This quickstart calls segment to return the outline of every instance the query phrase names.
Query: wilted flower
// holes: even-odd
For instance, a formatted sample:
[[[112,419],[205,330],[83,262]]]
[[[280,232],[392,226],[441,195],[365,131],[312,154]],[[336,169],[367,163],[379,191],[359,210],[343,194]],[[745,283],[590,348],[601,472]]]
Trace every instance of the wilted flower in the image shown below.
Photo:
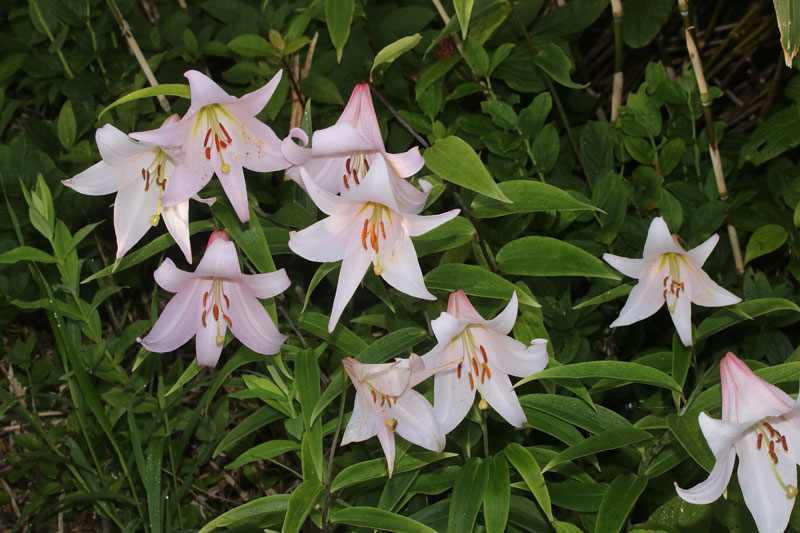
[[[307,191],[318,208],[329,216],[301,231],[290,233],[289,246],[294,253],[309,260],[320,262],[342,261],[339,278],[328,327],[332,331],[371,263],[375,273],[396,289],[417,298],[435,300],[434,296],[426,289],[415,249],[410,237],[424,234],[455,217],[460,210],[453,210],[438,215],[424,216],[402,212],[397,199],[396,181],[390,178],[388,169],[383,159],[378,157],[358,186],[350,188],[339,195],[332,194],[322,189],[301,170]]]
[[[189,205],[188,198],[174,205],[166,206],[164,202],[165,190],[174,178],[175,164],[172,156],[158,146],[136,141],[110,124],[106,124],[96,131],[96,141],[103,160],[62,183],[80,193],[88,195],[104,195],[117,192],[114,203],[114,226],[117,243],[116,259],[120,259],[146,234],[150,227],[156,226],[162,217],[168,230],[188,261],[192,262],[188,217]],[[165,121],[165,125],[177,123],[177,116],[173,115]]]
[[[386,457],[389,476],[393,473],[395,457],[395,433],[412,443],[433,451],[443,451],[445,444],[445,436],[438,425],[429,402],[419,393],[412,388],[430,376],[435,370],[426,369],[420,358],[413,355],[408,359],[399,359],[392,363],[380,364],[364,364],[352,358],[343,359],[344,368],[356,390],[353,412],[343,436],[341,445],[365,440],[377,435]]]
[[[682,489],[675,484],[678,495],[687,502],[695,504],[708,504],[718,499],[726,489],[733,471],[736,455],[739,459],[738,479],[746,504],[754,519],[760,533],[779,533],[786,529],[797,494],[797,476],[796,465],[800,463],[800,405],[789,397],[786,393],[755,375],[734,353],[728,353],[721,362],[722,420],[713,419],[702,412],[699,416],[700,427],[717,462],[706,480],[690,489]]]
[[[657,216],[650,224],[642,259],[626,258],[604,253],[603,259],[620,272],[639,281],[631,291],[619,316],[609,327],[629,325],[649,317],[666,304],[681,341],[689,347],[692,343],[691,303],[707,307],[716,307],[736,304],[742,300],[718,285],[701,269],[720,238],[715,234],[694,249],[686,251],[671,234],[663,218]]]
[[[164,197],[164,203],[169,206],[179,203],[198,193],[210,180],[215,173],[240,220],[244,222],[250,219],[243,168],[263,172],[285,169],[291,164],[283,155],[281,142],[272,129],[256,118],[271,97],[280,82],[282,71],[279,71],[264,87],[238,98],[229,95],[206,75],[191,69],[185,75],[189,82],[191,93],[191,105],[186,115],[177,123],[165,125],[158,129],[131,135],[136,139],[181,150],[182,157],[174,172],[174,177]]]
[[[516,320],[518,309],[518,300],[515,292],[504,310],[491,320],[485,320],[475,309],[463,291],[459,290],[450,294],[447,311],[430,323],[437,340],[437,345],[427,354],[422,357],[426,367],[450,367],[436,374],[434,389],[434,411],[443,431],[448,434],[464,419],[473,403],[477,390],[490,406],[507,421],[515,427],[521,427],[526,423],[526,418],[508,375],[522,377],[535,373],[546,367],[548,360],[545,339],[534,339],[528,347],[509,335]]]
[[[196,335],[196,357],[199,365],[212,367],[216,365],[222,350],[227,329],[248,348],[260,354],[273,354],[278,352],[286,337],[280,333],[259,300],[273,297],[287,289],[291,283],[283,269],[274,272],[251,275],[242,274],[235,247],[224,231],[219,230],[212,233],[204,256],[193,273],[178,270],[170,259],[166,259],[154,273],[155,280],[165,290],[175,293],[148,334],[140,341],[145,348],[153,352],[167,352],[175,350]]]

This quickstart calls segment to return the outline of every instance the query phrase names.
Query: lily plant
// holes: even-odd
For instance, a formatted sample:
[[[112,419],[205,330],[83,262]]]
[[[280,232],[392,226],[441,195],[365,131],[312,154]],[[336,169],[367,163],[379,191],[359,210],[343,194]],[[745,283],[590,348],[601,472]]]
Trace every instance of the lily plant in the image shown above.
[[[716,233],[694,249],[686,251],[679,242],[677,236],[672,236],[663,218],[657,217],[651,221],[644,247],[642,258],[627,258],[605,253],[603,259],[622,274],[638,279],[617,319],[610,324],[611,328],[633,324],[651,316],[661,308],[665,303],[682,343],[686,346],[692,345],[691,303],[706,307],[720,307],[739,303],[741,299],[717,284],[701,269],[718,242],[719,237]]]
[[[259,300],[273,297],[285,291],[291,284],[284,268],[274,272],[248,275],[241,272],[235,246],[224,231],[218,230],[211,234],[205,254],[193,273],[178,269],[170,259],[166,259],[154,273],[155,280],[160,287],[175,294],[163,310],[148,334],[138,341],[149,351],[162,353],[173,351],[194,337],[196,341],[196,358],[200,366],[215,367],[224,345],[227,330],[254,352],[269,355],[279,351],[286,337],[280,333]]]
[[[328,217],[302,230],[290,233],[288,246],[297,255],[316,262],[341,262],[337,287],[328,327],[328,331],[333,331],[345,307],[352,297],[371,263],[374,273],[396,289],[413,297],[429,300],[436,299],[426,288],[416,252],[410,237],[422,235],[454,218],[459,213],[458,209],[435,215],[424,216],[403,211],[397,198],[397,180],[390,178],[390,170],[382,158],[377,158],[359,185],[352,187],[337,195],[323,189],[301,168],[304,185],[313,202]]]
[[[190,264],[192,259],[189,229],[189,198],[172,205],[165,205],[164,198],[167,187],[172,183],[176,166],[173,156],[160,146],[136,141],[109,123],[96,131],[96,141],[102,160],[70,179],[64,180],[63,184],[82,194],[96,196],[116,193],[114,204],[114,227],[117,244],[116,259],[120,259],[153,227],[163,218],[165,225]],[[177,114],[165,120],[165,126],[177,123]],[[209,204],[214,202],[203,200],[195,196],[196,200]]]
[[[412,388],[432,375],[435,370],[427,369],[419,357],[413,355],[407,359],[398,359],[394,362],[382,364],[364,364],[353,358],[345,358],[343,362],[344,368],[356,390],[353,412],[343,435],[341,445],[363,441],[377,435],[386,458],[389,477],[393,474],[395,458],[395,432],[409,442],[430,450],[440,452],[445,448],[445,435],[437,423],[432,407],[423,395]]]
[[[687,502],[695,504],[709,504],[718,499],[726,489],[731,477],[736,457],[738,457],[738,479],[745,502],[753,517],[760,533],[780,533],[786,529],[797,494],[797,466],[800,462],[800,405],[779,388],[768,383],[756,375],[734,353],[728,353],[722,360],[720,366],[722,402],[722,420],[715,419],[702,412],[699,416],[699,425],[716,460],[714,467],[706,480],[688,490],[675,485],[678,495]]]
[[[534,339],[528,347],[510,336],[518,311],[518,300],[515,291],[506,307],[494,319],[486,320],[475,309],[462,289],[449,295],[447,310],[430,323],[438,344],[422,358],[427,368],[444,368],[436,374],[434,384],[434,412],[442,430],[448,434],[464,419],[474,402],[476,391],[501,416],[510,424],[518,428],[524,426],[527,420],[508,375],[524,377],[544,369],[548,362],[546,339]]]
[[[164,125],[159,129],[131,134],[135,139],[179,150],[182,156],[174,172],[174,177],[163,198],[165,205],[175,205],[195,195],[216,175],[240,220],[244,222],[249,220],[247,192],[243,169],[264,172],[286,169],[291,163],[283,154],[281,141],[269,126],[255,117],[267,104],[280,82],[282,71],[278,71],[269,82],[259,89],[237,98],[228,94],[212,80],[198,71],[190,70],[184,74],[189,82],[191,98],[189,110],[178,122]]]

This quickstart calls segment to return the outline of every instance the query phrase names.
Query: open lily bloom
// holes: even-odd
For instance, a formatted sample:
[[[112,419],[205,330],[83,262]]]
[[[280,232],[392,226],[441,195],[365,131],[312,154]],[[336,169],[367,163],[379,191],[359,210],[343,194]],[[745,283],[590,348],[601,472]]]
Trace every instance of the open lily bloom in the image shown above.
[[[398,199],[404,211],[419,212],[424,205],[430,185],[426,182],[421,182],[422,192],[403,179],[415,175],[425,164],[417,146],[401,154],[386,153],[368,82],[356,85],[345,108],[334,126],[313,132],[310,157],[300,165],[322,189],[332,193],[340,193],[359,186],[367,177],[370,169],[380,157],[387,164],[391,176],[397,179]],[[288,170],[288,175],[303,185],[298,166]]]
[[[343,359],[344,368],[356,390],[353,412],[343,435],[342,445],[365,440],[377,435],[386,457],[389,476],[393,473],[395,457],[395,432],[411,443],[433,451],[442,451],[445,446],[445,436],[436,421],[431,405],[423,396],[412,388],[432,375],[435,370],[427,370],[419,357],[413,355],[408,359],[399,359],[392,363],[380,364],[364,364],[352,358]]]
[[[426,289],[415,249],[410,237],[424,234],[455,217],[460,210],[452,210],[438,215],[424,216],[402,212],[397,200],[396,181],[390,178],[388,169],[383,159],[377,159],[359,187],[354,187],[338,195],[323,190],[302,170],[304,184],[312,200],[320,210],[330,216],[300,231],[290,233],[288,245],[294,253],[311,261],[324,262],[342,261],[328,328],[332,331],[371,263],[375,273],[397,290],[418,298],[435,300],[434,296]]]
[[[796,465],[800,463],[800,406],[783,391],[758,377],[734,354],[728,353],[720,363],[722,402],[722,420],[714,419],[701,412],[698,423],[716,460],[708,479],[690,489],[682,489],[675,484],[678,495],[687,502],[695,504],[708,504],[718,499],[727,488],[737,455],[739,460],[738,479],[745,501],[755,521],[760,533],[779,533],[786,529],[797,494],[797,476]]]
[[[241,221],[245,222],[250,218],[243,168],[263,172],[285,169],[291,164],[283,155],[281,141],[270,128],[255,117],[268,102],[280,82],[281,70],[262,88],[237,98],[228,94],[212,80],[198,71],[190,70],[184,74],[190,83],[191,105],[185,116],[177,123],[165,125],[158,129],[132,134],[135,139],[163,146],[179,148],[183,155],[164,197],[165,205],[175,205],[197,194],[210,180],[215,173],[219,178],[224,190]]]
[[[283,269],[274,272],[251,275],[242,274],[235,247],[223,230],[212,232],[205,254],[193,273],[178,270],[170,259],[166,259],[154,273],[155,281],[165,290],[175,293],[148,334],[138,341],[149,351],[162,353],[174,350],[196,336],[196,356],[199,366],[215,367],[223,347],[227,329],[248,348],[260,354],[276,354],[286,338],[278,330],[259,300],[276,296],[286,290],[291,283]]]
[[[166,186],[173,181],[175,166],[173,158],[159,146],[136,141],[108,123],[96,131],[96,141],[103,160],[62,183],[82,194],[97,196],[117,192],[114,204],[114,226],[117,243],[116,259],[122,258],[162,217],[168,230],[188,261],[192,263],[188,215],[189,209],[188,198],[174,205],[164,206],[164,198]],[[177,123],[177,116],[173,115],[165,121],[165,125]]]
[[[640,280],[631,291],[625,304],[618,317],[609,327],[615,327],[629,325],[649,317],[666,304],[681,341],[686,346],[692,345],[691,303],[706,307],[717,307],[735,304],[742,300],[718,285],[701,269],[720,238],[715,234],[694,249],[687,251],[673,238],[663,218],[657,216],[650,224],[642,258],[627,258],[605,253],[603,259],[622,274]]]
[[[504,310],[491,320],[485,320],[475,309],[463,291],[450,293],[447,310],[430,323],[438,343],[428,354],[421,356],[427,368],[450,367],[436,374],[434,388],[434,412],[443,431],[448,434],[464,419],[473,403],[477,390],[490,406],[508,422],[515,427],[522,427],[527,420],[508,376],[524,377],[546,368],[548,360],[545,339],[534,339],[528,347],[509,335],[516,320],[518,309],[518,300],[515,292]]]

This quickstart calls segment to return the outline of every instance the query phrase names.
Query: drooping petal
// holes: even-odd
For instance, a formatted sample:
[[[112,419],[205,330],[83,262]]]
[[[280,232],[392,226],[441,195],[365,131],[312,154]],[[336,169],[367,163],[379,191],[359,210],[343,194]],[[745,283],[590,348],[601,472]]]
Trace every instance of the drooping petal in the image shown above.
[[[343,434],[341,444],[343,446],[353,442],[360,442],[368,439],[372,437],[376,434],[375,425],[372,420],[376,415],[375,411],[372,408],[368,394],[363,388],[356,388],[356,393],[353,410],[350,418]]]
[[[710,449],[716,458],[720,458],[729,452],[735,446],[736,442],[742,438],[744,434],[752,429],[751,424],[741,424],[722,420],[718,420],[708,416],[705,412],[701,412],[698,418],[698,423]]]
[[[347,123],[339,123],[330,127],[315,131],[312,136],[312,155],[315,157],[321,157],[342,156],[347,154],[360,153],[374,151],[381,151],[379,147],[372,143],[364,136],[362,132],[352,125]]]
[[[332,332],[335,328],[344,310],[364,276],[368,267],[371,262],[371,257],[357,246],[349,246],[343,259],[341,264],[335,296],[328,325],[328,331]]]
[[[694,264],[697,268],[701,268],[714,249],[719,240],[719,234],[714,234],[701,244],[698,246],[686,252],[686,253],[691,259]]]
[[[733,448],[718,458],[711,472],[706,480],[689,489],[682,489],[675,481],[674,485],[677,492],[678,496],[689,503],[696,504],[708,504],[714,502],[720,497],[727,487],[734,467],[736,454]]]
[[[345,243],[350,241],[354,235],[358,235],[360,230],[354,217],[359,208],[353,207],[341,213],[336,214],[315,223],[302,230],[290,232],[288,244],[293,253],[310,261],[323,262],[333,262],[343,260],[346,248]]]
[[[473,306],[463,290],[460,289],[451,293],[448,298],[448,303],[447,312],[451,315],[461,320],[473,323],[478,323],[483,324],[485,321]]]
[[[485,351],[492,366],[507,374],[519,377],[525,377],[542,370],[548,365],[547,341],[543,339],[536,339],[527,347],[522,343],[510,337],[485,328],[475,328],[471,330],[476,342],[479,346],[483,346]]]
[[[291,164],[296,166],[305,164],[311,156],[311,150],[308,146],[309,142],[308,134],[301,128],[292,128],[286,138],[281,141],[281,151],[283,155]]]
[[[194,336],[200,325],[201,301],[204,288],[210,286],[210,282],[197,281],[184,285],[182,290],[175,295],[168,303],[147,335],[138,341],[147,349],[152,352],[162,353],[172,351],[184,344]]]
[[[413,237],[423,235],[449,221],[453,219],[460,213],[460,209],[454,209],[443,213],[434,215],[422,215],[404,214],[403,217],[404,224],[409,235]]]
[[[338,194],[341,190],[345,188],[343,177],[345,173],[345,165],[346,157],[340,156],[332,156],[330,157],[312,157],[308,159],[299,167],[290,167],[286,172],[287,177],[299,184],[301,188],[305,189],[305,185],[301,176],[300,168],[306,172],[312,181],[324,190],[332,194]]]
[[[282,77],[282,70],[279,70],[265,85],[260,88],[242,96],[234,103],[228,106],[248,115],[253,116],[257,115],[268,103],[278,86]]]
[[[185,201],[197,195],[209,182],[214,174],[214,167],[211,161],[207,160],[190,149],[185,156],[174,168],[173,175],[168,177],[167,186],[162,201],[167,206],[175,205]]]
[[[640,277],[645,266],[645,262],[643,259],[629,258],[619,256],[607,253],[603,254],[603,260],[605,261],[615,269],[626,276],[637,279]]]
[[[723,420],[741,423],[752,423],[766,418],[779,416],[791,412],[796,405],[790,396],[777,387],[768,383],[753,373],[746,364],[730,352],[721,360],[720,367]]]
[[[393,175],[390,181],[392,185],[394,195],[401,212],[412,214],[421,212],[425,207],[430,192],[430,188],[425,188],[419,189],[406,180]]]
[[[362,204],[370,202],[384,205],[395,212],[402,212],[395,196],[391,181],[391,177],[385,161],[382,157],[377,157],[372,160],[370,169],[362,179],[360,185],[347,189],[341,193],[342,200],[352,203],[358,204]]]
[[[117,194],[114,207],[114,227],[117,243],[116,259],[124,256],[147,232],[152,227],[153,217],[156,213],[156,209],[158,198],[157,186],[153,183],[147,192],[143,183],[134,181],[120,190]]]
[[[662,217],[656,217],[651,222],[645,244],[643,254],[644,259],[650,259],[655,256],[670,252],[681,253],[684,251],[674,241],[667,225]]]
[[[422,394],[414,390],[409,390],[400,396],[395,404],[387,410],[389,415],[397,420],[396,432],[407,441],[429,450],[440,452],[445,448],[445,435],[440,429],[431,406]]]
[[[492,373],[491,377],[482,382],[476,379],[476,386],[486,400],[493,409],[510,424],[515,427],[520,428],[526,424],[527,419],[508,376],[490,363],[490,368],[492,368]]]
[[[411,374],[411,370],[408,365],[401,362],[378,364],[362,364],[355,361],[361,381],[368,383],[372,390],[384,395],[396,397],[401,395],[409,389]]]
[[[192,120],[183,119],[177,122],[166,122],[160,127],[156,129],[139,132],[131,132],[130,137],[136,140],[153,146],[166,147],[171,147],[182,146],[186,140],[191,128]]]
[[[502,335],[508,335],[512,330],[517,318],[518,310],[518,299],[515,290],[506,307],[493,319],[485,322],[484,326]]]
[[[153,157],[154,148],[150,146],[138,142],[126,134],[110,124],[106,124],[97,130],[95,136],[96,142],[101,156],[104,161],[111,166],[124,165],[128,163],[130,159],[145,154],[151,154],[149,158]]]
[[[718,307],[732,305],[741,302],[740,298],[722,287],[715,282],[702,270],[698,268],[689,268],[687,273],[688,275],[688,282],[691,286],[691,298],[693,303],[706,307]]]
[[[395,458],[396,452],[394,431],[390,430],[384,422],[380,424],[376,424],[376,433],[386,458],[387,464],[388,476],[392,477],[394,469]]]
[[[783,533],[786,529],[795,499],[789,496],[778,480],[778,475],[783,484],[797,487],[797,468],[794,462],[784,455],[780,455],[777,463],[773,465],[765,445],[758,449],[756,432],[750,432],[737,444],[736,449],[739,459],[739,465],[737,471],[738,479],[745,502],[752,515],[760,533]]]
[[[421,299],[432,300],[437,299],[426,288],[416,252],[409,237],[400,238],[389,255],[381,254],[383,271],[379,274],[389,285],[404,293]]]
[[[236,97],[230,95],[210,78],[204,74],[196,70],[188,70],[184,75],[188,80],[190,88],[191,103],[187,114],[194,114],[204,106],[212,104],[231,104],[237,101]]]
[[[416,146],[403,153],[394,154],[386,153],[384,155],[389,162],[389,165],[398,176],[405,178],[412,176],[421,170],[424,165],[424,160],[417,146]]]
[[[212,368],[216,366],[222,351],[227,330],[227,323],[221,313],[215,317],[213,312],[207,312],[205,318],[205,324],[201,323],[198,328],[195,341],[196,353],[196,357],[198,365]]]
[[[189,203],[188,200],[172,206],[168,206],[163,208],[162,214],[164,222],[169,232],[184,255],[188,263],[192,264],[192,256],[189,227]]]
[[[308,174],[302,167],[300,173],[306,191],[318,209],[327,215],[332,215],[342,208],[343,201],[336,195],[321,188]]]
[[[445,346],[451,342],[454,338],[462,333],[464,328],[471,323],[466,320],[461,320],[447,312],[443,312],[435,319],[431,321],[431,327],[439,345]]]
[[[82,194],[96,196],[110,194],[129,184],[131,176],[136,172],[131,168],[127,173],[128,168],[126,164],[121,167],[113,167],[109,165],[104,161],[100,161],[73,177],[62,182],[65,186],[69,187]]]
[[[154,278],[157,284],[163,289],[173,293],[180,292],[188,282],[192,282],[195,278],[193,273],[184,271],[177,268],[171,259],[166,258],[154,272]]]
[[[272,355],[279,351],[286,337],[280,333],[267,312],[255,296],[238,283],[223,282],[224,288],[230,299],[230,307],[226,310],[231,319],[230,328],[234,336],[252,351],[266,355]]]
[[[212,278],[218,277],[219,278],[238,279],[241,274],[239,262],[234,243],[226,238],[217,238],[210,241],[202,258],[195,272],[196,275]]]
[[[434,413],[441,429],[444,434],[451,433],[466,416],[474,401],[475,390],[470,387],[467,380],[467,368],[462,368],[460,378],[458,367],[437,374],[434,381]]]
[[[256,118],[237,114],[241,129],[233,128],[231,133],[234,137],[234,142],[231,148],[234,152],[233,159],[239,158],[240,165],[256,172],[269,172],[288,168],[292,164],[283,154],[281,141],[271,128]]]
[[[631,324],[647,318],[655,313],[665,302],[662,285],[663,276],[657,265],[653,265],[633,288],[630,293],[617,319],[610,324],[612,328]]]
[[[350,123],[359,131],[375,150],[385,152],[382,138],[370,91],[369,84],[365,83],[361,83],[355,86],[345,107],[336,124]]]
[[[228,168],[228,172],[218,172],[217,174],[228,199],[237,215],[240,221],[244,223],[248,222],[250,217],[246,185],[242,167],[235,162],[231,162]]]
[[[271,298],[285,291],[291,284],[284,268],[273,272],[248,275],[242,275],[242,282],[255,297],[261,299]]]
[[[674,324],[677,332],[684,346],[691,346],[693,341],[692,334],[691,311],[691,287],[687,284],[686,292],[677,297],[672,306],[668,306],[669,313]]]

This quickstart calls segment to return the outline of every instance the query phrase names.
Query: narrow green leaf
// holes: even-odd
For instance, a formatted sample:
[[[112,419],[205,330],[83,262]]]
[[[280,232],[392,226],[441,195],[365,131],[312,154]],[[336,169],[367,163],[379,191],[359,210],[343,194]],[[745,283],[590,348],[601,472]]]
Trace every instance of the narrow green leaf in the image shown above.
[[[71,101],[67,100],[63,105],[59,113],[57,121],[57,133],[60,143],[66,149],[70,149],[74,144],[76,139],[77,131],[76,119]]]
[[[628,446],[652,438],[651,434],[643,430],[633,427],[622,429],[612,429],[604,431],[588,437],[584,440],[566,449],[550,460],[543,470],[548,471],[559,465],[569,461],[595,454],[600,452],[612,450]]]
[[[744,321],[751,320],[770,313],[782,311],[800,312],[800,307],[791,301],[781,298],[762,298],[742,302],[734,306],[717,311],[700,323],[695,336],[697,340],[707,338]]]
[[[562,276],[580,276],[619,280],[619,275],[610,270],[601,260],[591,254],[576,246],[554,238],[539,236],[528,236],[509,242],[499,250],[496,256],[497,263],[501,271],[511,274],[539,277]]]
[[[338,473],[331,484],[331,492],[337,492],[348,487],[376,479],[387,477],[388,473],[385,458],[378,458],[348,466]],[[397,459],[394,470],[394,474],[416,470],[434,462],[456,456],[454,453],[444,453],[425,451],[414,451],[405,454]]]
[[[508,464],[504,455],[499,454],[485,461],[489,464],[489,473],[483,503],[483,516],[487,533],[505,533],[510,507],[510,480]]]
[[[537,413],[544,412],[555,417],[592,433],[599,433],[609,429],[621,428],[622,429],[632,427],[629,421],[617,413],[601,405],[596,405],[597,411],[593,410],[589,405],[580,399],[562,395],[550,394],[530,394],[520,397],[520,401],[529,418],[535,417]]]
[[[775,224],[768,224],[758,228],[752,235],[747,244],[745,254],[745,264],[746,264],[757,258],[777,250],[782,247],[788,237],[788,232],[782,226]]]
[[[616,533],[622,530],[628,517],[636,502],[647,486],[647,478],[629,474],[618,476],[611,484],[601,504],[596,520],[595,531],[606,533]]]
[[[233,470],[252,462],[270,459],[286,453],[298,450],[300,446],[297,442],[285,440],[271,440],[255,446],[242,453],[232,462],[225,467],[226,469]]]
[[[0,253],[0,264],[14,264],[21,261],[28,261],[44,263],[55,263],[56,259],[51,255],[39,249],[28,246],[19,246],[19,247]]]
[[[272,514],[281,513],[287,511],[290,495],[286,494],[277,494],[255,499],[232,509],[224,513],[206,524],[198,533],[208,533],[219,528],[231,528],[237,525],[246,523],[266,516]]]
[[[495,182],[481,160],[472,147],[459,137],[449,136],[438,140],[423,153],[426,165],[431,171],[443,179],[457,185],[505,203],[511,203],[510,199],[505,195]]]
[[[341,63],[342,56],[344,47],[348,41],[351,29],[351,25],[354,9],[354,0],[324,0],[324,5],[325,19],[331,40],[336,50],[337,62]]]
[[[488,463],[477,458],[471,458],[466,461],[455,481],[450,503],[447,533],[472,533],[477,516],[482,503],[489,473],[489,467]]]
[[[148,513],[150,528],[151,533],[160,533],[162,530],[162,506],[163,498],[161,492],[162,481],[161,468],[165,441],[161,438],[152,438],[149,443],[145,467],[145,471],[144,484],[146,493]]]
[[[193,360],[164,396],[167,397],[171,395],[179,390],[199,373],[201,369],[196,359],[191,359]]]
[[[678,392],[682,392],[682,388],[672,377],[661,371],[651,367],[637,363],[621,361],[591,361],[559,366],[553,366],[523,379],[516,383],[514,387],[518,387],[530,381],[544,379],[598,379],[602,378],[619,380],[629,383],[641,383],[669,389]]]
[[[227,452],[241,440],[270,423],[280,419],[282,415],[270,407],[264,406],[254,411],[235,427],[224,435],[215,449],[212,457],[216,458],[221,454]]]
[[[103,109],[98,116],[99,120],[106,112],[120,105],[133,101],[144,98],[159,96],[174,96],[188,99],[190,96],[189,86],[186,84],[161,84],[154,87],[149,87],[133,91],[115,101]]]
[[[371,507],[354,506],[337,510],[331,514],[331,522],[335,524],[342,524],[357,527],[374,529],[399,533],[437,533],[435,530],[411,518],[380,509]]]
[[[566,191],[539,181],[529,180],[509,180],[502,182],[498,185],[501,191],[509,198],[513,199],[513,203],[505,203],[489,198],[481,196],[476,197],[471,206],[473,216],[477,218],[493,218],[512,214],[557,211],[601,211],[600,209],[590,204],[578,200]]]
[[[507,301],[516,290],[520,304],[536,308],[541,307],[535,299],[517,288],[514,284],[498,275],[477,265],[469,265],[457,263],[446,263],[435,268],[425,275],[426,286],[432,290],[439,290],[451,292],[462,288],[467,295]]]
[[[289,498],[288,506],[281,533],[298,533],[302,527],[306,519],[324,491],[324,487],[315,479],[309,479],[304,481],[294,489]]]
[[[578,310],[599,305],[627,296],[632,289],[632,286],[628,284],[623,284],[595,296],[589,297],[578,302],[573,306],[573,310]]]
[[[473,7],[473,0],[453,0],[455,11],[461,30],[462,39],[467,39],[468,29]]]
[[[331,263],[323,263],[318,267],[313,276],[306,291],[306,294],[301,312],[301,314],[304,313],[310,301],[311,296],[318,285],[329,273],[339,268],[340,264],[339,262],[335,262]]]
[[[375,57],[370,72],[370,78],[379,66],[387,66],[394,62],[399,57],[409,51],[414,49],[423,37],[419,33],[403,37],[387,45],[378,52]]]
[[[474,226],[464,217],[458,216],[448,222],[420,236],[412,238],[418,257],[423,257],[432,254],[452,249],[457,248],[472,241],[476,233]]]
[[[508,445],[504,451],[505,455],[523,479],[536,500],[544,512],[548,519],[552,522],[554,518],[552,513],[551,500],[542,471],[537,461],[529,451],[518,443],[513,443]]]

